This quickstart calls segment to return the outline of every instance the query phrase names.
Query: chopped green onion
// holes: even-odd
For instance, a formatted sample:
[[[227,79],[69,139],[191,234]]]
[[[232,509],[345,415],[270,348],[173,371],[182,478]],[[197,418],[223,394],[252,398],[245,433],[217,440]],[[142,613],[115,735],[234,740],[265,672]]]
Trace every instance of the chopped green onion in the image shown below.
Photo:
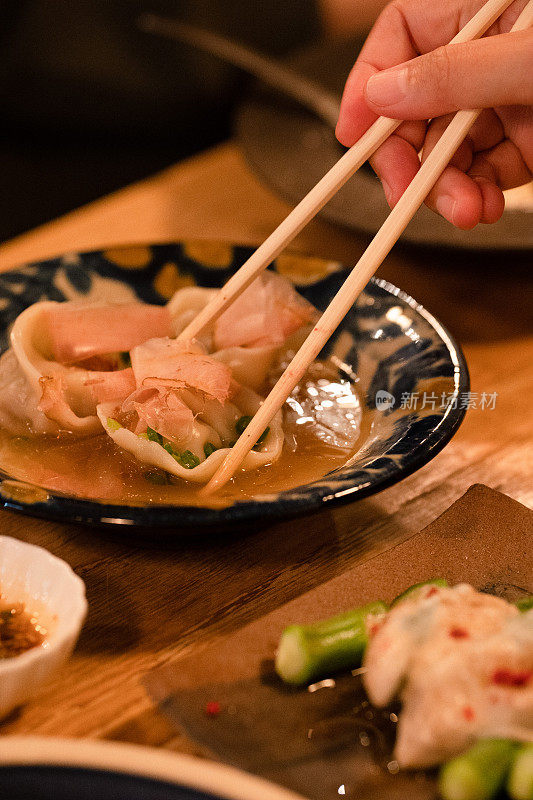
[[[178,459],[180,464],[187,469],[191,469],[194,468],[200,464],[200,459],[189,450],[187,450],[180,454]]]
[[[507,787],[508,793],[513,800],[532,800],[533,796],[533,743],[528,743],[521,746],[516,756],[508,778]]]
[[[111,430],[115,431],[123,427],[116,419],[110,417],[108,418],[107,419],[107,427]]]
[[[448,586],[446,579],[442,578],[437,578],[414,584],[396,597],[391,603],[391,608],[407,598],[416,599],[416,597],[425,587],[430,586],[445,588]]]
[[[256,443],[255,447],[257,447],[262,444],[268,435],[270,431],[270,427],[267,427],[258,439]]]
[[[520,612],[524,612],[528,611],[533,608],[533,594],[522,598],[515,603]]]
[[[517,744],[509,740],[501,739],[482,739],[472,746],[468,751],[445,764],[441,769],[439,775],[439,790],[444,800],[490,800],[498,794],[506,779],[517,751]]]
[[[150,441],[154,441],[160,445],[168,453],[182,466],[187,469],[192,469],[200,464],[200,459],[189,450],[186,450],[181,453],[174,449],[174,446],[169,442],[164,442],[163,437],[152,429],[148,427],[145,435]]]
[[[235,425],[236,432],[240,436],[252,420],[252,416],[244,415],[238,419]],[[260,436],[254,446],[256,447],[262,444],[270,431],[270,427],[267,427]],[[232,447],[234,443],[229,446]]]
[[[218,449],[214,444],[210,442],[206,442],[203,447],[204,453],[206,458],[207,458],[214,452]]]
[[[253,416],[245,415],[240,417],[237,421],[235,425],[235,429],[239,437],[244,431],[251,421]]]
[[[163,437],[158,433],[150,427],[147,427],[146,433],[147,435],[148,440],[151,441],[155,442],[161,445],[163,445]]]

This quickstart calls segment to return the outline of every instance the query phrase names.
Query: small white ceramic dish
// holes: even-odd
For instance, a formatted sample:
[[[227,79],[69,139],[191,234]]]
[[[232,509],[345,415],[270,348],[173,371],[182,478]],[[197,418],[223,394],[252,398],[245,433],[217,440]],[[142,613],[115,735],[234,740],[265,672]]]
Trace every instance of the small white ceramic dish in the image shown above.
[[[0,536],[0,593],[3,601],[24,604],[29,612],[37,612],[41,623],[47,631],[43,644],[14,657],[0,660],[0,718],[33,696],[40,688],[69,657],[76,642],[87,611],[84,583],[72,570],[68,564],[44,549],[7,536]]]
[[[83,800],[111,800],[120,796],[132,800],[305,800],[302,796],[265,780],[223,764],[148,747],[113,742],[17,736],[3,737],[0,752],[0,789],[13,796],[12,791],[16,785],[16,800],[69,800],[73,797]]]

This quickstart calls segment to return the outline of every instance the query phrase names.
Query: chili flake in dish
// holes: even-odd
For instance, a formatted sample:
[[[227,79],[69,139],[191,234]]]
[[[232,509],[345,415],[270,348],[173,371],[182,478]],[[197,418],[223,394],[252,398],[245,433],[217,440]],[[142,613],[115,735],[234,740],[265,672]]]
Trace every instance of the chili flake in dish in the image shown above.
[[[24,603],[10,603],[4,600],[0,594],[0,659],[15,657],[43,643],[47,630],[41,626],[37,614],[31,615],[26,609]]]

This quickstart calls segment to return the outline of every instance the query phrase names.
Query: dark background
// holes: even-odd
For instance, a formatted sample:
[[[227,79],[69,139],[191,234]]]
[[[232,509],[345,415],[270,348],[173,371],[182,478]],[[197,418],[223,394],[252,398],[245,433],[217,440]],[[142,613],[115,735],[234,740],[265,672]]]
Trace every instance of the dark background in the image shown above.
[[[228,34],[269,53],[280,56],[317,38],[320,29],[313,0],[152,0],[0,0],[0,197],[0,241],[9,238],[135,180],[139,179],[229,136],[232,111],[246,84],[246,77],[209,56],[139,31],[134,21],[142,11],[150,11],[187,20]]]

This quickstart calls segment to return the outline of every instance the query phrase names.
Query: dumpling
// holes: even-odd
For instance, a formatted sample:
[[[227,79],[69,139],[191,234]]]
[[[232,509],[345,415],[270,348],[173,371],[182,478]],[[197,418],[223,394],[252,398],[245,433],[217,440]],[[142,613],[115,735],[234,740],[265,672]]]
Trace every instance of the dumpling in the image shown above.
[[[168,335],[171,331],[170,316],[166,308],[141,304],[118,305],[63,303],[46,301],[32,305],[18,316],[11,331],[11,347],[20,371],[18,385],[22,386],[21,375],[26,382],[25,393],[33,398],[33,406],[54,424],[54,431],[66,430],[79,435],[89,435],[101,431],[101,425],[96,414],[97,403],[126,397],[136,388],[133,371],[119,362],[121,353],[154,336]],[[37,432],[43,431],[42,421],[31,407],[32,423],[28,416],[28,425]]]
[[[223,402],[228,397],[231,378],[231,371],[227,365],[218,362],[206,354],[205,349],[197,342],[183,342],[166,337],[152,339],[134,348],[131,352],[131,362],[137,388],[159,385],[164,381],[175,388],[193,387],[208,396]]]
[[[59,434],[59,426],[47,417],[39,407],[39,399],[32,390],[25,376],[20,367],[12,349],[8,349],[0,358],[0,427],[17,436],[54,434]]]
[[[108,435],[122,448],[133,454],[139,461],[162,469],[180,478],[199,483],[207,482],[222,462],[247,421],[259,408],[263,399],[250,389],[240,385],[233,379],[229,368],[208,355],[199,344],[162,338],[149,341],[133,349],[131,355],[137,389],[124,401],[102,403],[97,406],[97,414]],[[284,441],[280,412],[272,422],[264,437],[247,457],[243,469],[253,469],[279,459]]]
[[[255,389],[263,385],[270,369],[291,336],[298,336],[315,317],[315,309],[296,294],[292,286],[282,277],[269,273],[260,278],[196,341],[183,342],[174,338],[210,299],[216,290],[188,288],[177,293],[166,308],[141,304],[91,304],[45,301],[34,304],[19,315],[11,330],[11,348],[0,360],[0,425],[16,435],[57,435],[64,431],[81,437],[104,432],[117,444],[143,462],[190,481],[204,483],[210,479],[263,401]],[[284,440],[280,411],[248,455],[242,467],[247,471],[275,461],[281,456]]]
[[[216,321],[213,326],[199,337],[213,358],[227,364],[236,380],[257,390],[263,386],[281,348],[292,335],[308,326],[317,316],[317,310],[296,292],[291,283],[276,273],[266,271],[252,283]],[[177,291],[168,304],[175,336],[179,335],[206,304],[211,300],[218,290],[195,287],[188,287]]]
[[[231,347],[214,352],[213,333],[205,332],[200,335],[199,339],[213,358],[229,366],[236,381],[246,384],[257,391],[264,385],[266,377],[274,362],[278,350],[278,346],[270,346],[250,348],[240,347]],[[169,302],[168,306],[171,316],[174,335],[179,335],[198,313],[212,298],[218,290],[195,287],[188,287],[177,291]]]
[[[195,286],[191,286],[177,290],[167,304],[167,308],[170,314],[173,336],[178,336],[198,314],[214,297],[218,293],[218,289],[212,289]],[[212,349],[212,333],[203,333],[198,338],[201,343],[208,349]]]
[[[168,336],[171,330],[170,315],[165,307],[139,303],[119,304],[85,304],[69,302],[65,303],[46,303],[42,311],[45,329],[47,333],[50,352],[55,360],[67,364],[78,363],[95,356],[131,350],[135,346],[155,337]]]
[[[291,283],[280,275],[270,271],[265,271],[244,291],[237,297],[231,305],[215,322],[213,332],[214,350],[220,350],[232,347],[249,347],[253,348],[273,346],[280,347],[288,337],[304,325],[310,323],[316,314],[316,310],[312,305],[296,292]]]

